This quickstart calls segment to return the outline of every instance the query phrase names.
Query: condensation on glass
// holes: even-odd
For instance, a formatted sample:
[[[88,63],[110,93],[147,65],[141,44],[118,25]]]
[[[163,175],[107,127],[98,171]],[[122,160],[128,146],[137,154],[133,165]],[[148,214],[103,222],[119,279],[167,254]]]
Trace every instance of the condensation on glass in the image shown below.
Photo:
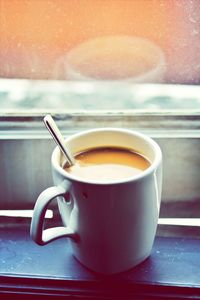
[[[196,0],[148,0],[104,0],[36,0],[14,0],[10,1],[0,0],[0,78],[48,79],[77,80],[115,80],[137,82],[200,84],[200,2]]]

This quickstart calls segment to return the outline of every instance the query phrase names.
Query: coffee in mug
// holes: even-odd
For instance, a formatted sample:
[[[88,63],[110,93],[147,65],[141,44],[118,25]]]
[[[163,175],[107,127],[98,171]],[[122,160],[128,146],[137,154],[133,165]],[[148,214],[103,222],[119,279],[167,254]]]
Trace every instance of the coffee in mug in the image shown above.
[[[102,147],[98,148],[94,148],[83,151],[75,155],[75,160],[76,162],[74,166],[64,168],[65,170],[75,176],[83,178],[87,180],[92,180],[104,182],[108,180],[117,180],[133,176],[138,174],[150,166],[150,163],[148,159],[139,153],[136,152],[131,149],[120,148],[114,147]]]

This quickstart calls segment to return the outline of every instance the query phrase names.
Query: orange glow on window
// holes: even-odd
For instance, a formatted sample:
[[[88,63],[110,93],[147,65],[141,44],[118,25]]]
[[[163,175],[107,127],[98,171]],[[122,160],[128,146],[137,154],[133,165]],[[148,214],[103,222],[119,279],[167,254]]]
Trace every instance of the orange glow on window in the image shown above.
[[[187,23],[184,21],[185,17],[184,5],[181,6],[180,1],[167,0],[69,0],[0,0],[0,58],[2,62],[0,72],[0,76],[10,77],[14,76],[18,77],[51,78],[50,70],[59,56],[63,55],[71,48],[81,42],[90,38],[99,36],[121,34],[138,36],[147,38],[158,44],[169,56],[170,63],[176,62],[176,57],[169,53],[173,46],[177,52],[176,40],[178,35],[183,39],[190,38]]]

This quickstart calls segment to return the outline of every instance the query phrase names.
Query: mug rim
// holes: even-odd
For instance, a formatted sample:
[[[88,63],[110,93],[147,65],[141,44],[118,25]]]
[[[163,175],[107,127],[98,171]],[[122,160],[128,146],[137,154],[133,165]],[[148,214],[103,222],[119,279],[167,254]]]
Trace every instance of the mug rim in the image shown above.
[[[107,131],[113,132],[128,133],[132,135],[136,136],[148,142],[151,146],[153,150],[156,154],[153,162],[150,162],[150,166],[146,169],[139,173],[139,174],[128,177],[122,179],[101,181],[95,180],[90,180],[75,176],[68,172],[63,169],[60,165],[58,161],[58,153],[61,151],[57,145],[54,149],[51,156],[51,161],[52,167],[66,179],[72,181],[90,184],[99,185],[110,185],[121,184],[135,181],[140,180],[145,177],[152,173],[159,165],[162,161],[162,152],[159,145],[150,137],[138,131],[128,129],[120,128],[106,127],[108,128],[97,128],[81,131],[70,136],[65,139],[66,142],[80,137],[86,134],[90,134],[90,133]]]

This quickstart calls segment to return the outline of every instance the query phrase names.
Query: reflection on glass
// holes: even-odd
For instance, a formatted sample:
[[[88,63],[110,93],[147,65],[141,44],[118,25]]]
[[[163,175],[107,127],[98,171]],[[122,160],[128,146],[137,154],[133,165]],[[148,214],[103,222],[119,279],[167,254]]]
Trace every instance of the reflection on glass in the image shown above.
[[[165,69],[165,59],[162,50],[152,42],[150,40],[138,37],[122,35],[116,35],[112,36],[107,36],[91,39],[71,49],[66,56],[62,57],[62,62],[65,66],[66,78],[72,80],[105,80],[118,81],[141,82],[162,82],[164,77]]]

